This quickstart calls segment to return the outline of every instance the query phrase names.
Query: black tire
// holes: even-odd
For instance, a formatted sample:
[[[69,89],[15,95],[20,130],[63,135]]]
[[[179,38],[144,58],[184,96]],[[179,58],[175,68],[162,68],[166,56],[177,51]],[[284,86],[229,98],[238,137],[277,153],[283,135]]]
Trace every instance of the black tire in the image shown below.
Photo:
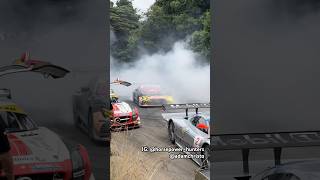
[[[204,150],[202,153],[203,156],[204,154],[204,159],[202,161],[202,168],[206,169],[210,167],[210,152],[209,145],[206,144],[203,146]]]
[[[174,129],[174,123],[171,121],[170,121],[168,129],[169,139],[172,144],[175,144],[175,140]]]

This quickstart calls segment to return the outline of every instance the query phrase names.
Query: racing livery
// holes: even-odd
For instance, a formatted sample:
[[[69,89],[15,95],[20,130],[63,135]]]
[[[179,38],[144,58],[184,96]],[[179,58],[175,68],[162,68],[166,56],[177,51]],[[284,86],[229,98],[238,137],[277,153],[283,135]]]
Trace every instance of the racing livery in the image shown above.
[[[190,104],[173,104],[163,105],[163,109],[167,112],[162,114],[163,118],[167,121],[168,127],[169,140],[174,144],[178,145],[181,149],[190,148],[202,148],[201,151],[190,152],[186,151],[185,153],[190,154],[188,153],[197,154],[201,154],[203,158],[192,158],[197,164],[204,168],[208,168],[210,163],[209,164],[210,148],[210,112],[198,112],[198,108],[210,108],[209,104],[194,103]],[[191,109],[195,109],[195,112],[192,116],[188,110]],[[183,112],[174,112],[182,109],[185,109],[185,113]],[[173,112],[169,112],[173,110]]]
[[[116,130],[126,128],[130,128],[139,127],[140,125],[140,120],[139,113],[137,108],[132,109],[130,105],[128,103],[120,101],[113,101],[111,104],[112,108],[111,123],[111,128],[112,130]]]
[[[8,89],[0,89],[0,122],[5,129],[11,147],[10,152],[13,157],[14,169],[14,174],[17,180],[69,180],[71,179],[94,180],[94,177],[91,171],[91,164],[86,149],[81,145],[66,140],[62,140],[59,136],[52,131],[44,127],[39,127],[28,115],[24,110],[11,100],[11,91]],[[48,62],[30,59],[26,52],[22,57],[13,62],[11,65],[0,67],[0,76],[2,76],[14,73],[27,72],[35,72],[44,75],[45,77],[60,78],[64,77],[69,71],[59,66],[54,65]],[[0,179],[4,179],[4,173],[0,165]]]
[[[164,95],[161,91],[161,90],[160,86],[156,85],[142,85],[133,91],[133,102],[134,102],[141,107],[148,106],[161,106],[164,104],[172,104],[173,102],[173,97],[168,95]]]
[[[133,108],[126,102],[121,101],[120,102],[119,97],[111,88],[110,93],[110,97],[111,107],[111,111],[112,109],[110,121],[111,119],[111,130],[118,130],[139,127],[140,125],[140,120],[139,113],[137,107]],[[118,85],[131,86],[131,83],[121,80],[119,78],[109,84]]]
[[[4,92],[10,92],[6,89],[1,89],[0,106],[0,121],[6,129],[11,148],[10,153],[12,154],[14,163],[14,173],[17,179],[26,179],[47,180],[51,179],[62,180],[76,179],[93,180],[94,178],[91,169],[91,165],[87,151],[82,145],[63,140],[56,134],[52,131],[44,127],[38,127],[34,121],[30,118],[24,110],[7,97],[12,95],[4,95]],[[3,171],[0,171],[0,180],[4,177]]]

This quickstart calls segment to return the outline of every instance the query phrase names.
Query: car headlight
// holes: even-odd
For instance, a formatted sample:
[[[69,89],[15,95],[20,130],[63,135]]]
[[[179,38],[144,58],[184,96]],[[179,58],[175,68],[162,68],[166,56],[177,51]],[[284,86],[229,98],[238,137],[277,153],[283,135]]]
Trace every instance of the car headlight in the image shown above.
[[[132,119],[135,120],[137,119],[137,116],[134,110],[132,113]]]
[[[134,108],[132,112],[132,120],[136,121],[137,120],[139,116],[138,109],[136,108]]]
[[[84,162],[80,153],[77,149],[71,152],[72,169],[73,175],[73,179],[82,180],[82,176],[83,178],[85,174],[85,167]]]

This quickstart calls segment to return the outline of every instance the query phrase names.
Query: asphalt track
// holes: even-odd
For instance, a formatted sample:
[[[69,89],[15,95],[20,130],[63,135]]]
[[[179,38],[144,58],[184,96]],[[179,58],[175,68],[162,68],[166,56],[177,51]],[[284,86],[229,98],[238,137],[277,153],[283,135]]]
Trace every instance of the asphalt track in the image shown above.
[[[168,138],[168,133],[167,129],[166,124],[161,115],[161,108],[138,108],[139,110],[141,121],[142,124],[140,128],[133,129],[128,131],[129,135],[130,143],[136,147],[137,152],[141,150],[142,146],[153,147],[176,147],[175,145],[171,144]],[[194,180],[194,172],[199,168],[192,160],[188,159],[176,159],[170,160],[168,152],[145,152],[147,157],[153,159],[151,160],[162,162],[161,164],[164,168],[159,168],[159,170],[153,179],[156,180],[164,180],[162,179],[171,180]],[[131,104],[133,102],[127,102]]]
[[[91,142],[87,135],[80,130],[74,127],[71,119],[62,119],[66,116],[57,115],[54,110],[39,113],[39,111],[30,109],[29,112],[31,116],[39,125],[47,127],[54,131],[62,137],[69,139],[84,145],[87,149],[93,166],[93,172],[97,180],[106,180],[109,158],[108,146],[104,145],[99,145]],[[162,120],[160,108],[139,108],[142,125],[141,128],[129,130],[130,143],[136,147],[137,152],[141,152],[141,146],[174,147],[169,141],[165,121]],[[198,169],[198,167],[191,159],[180,159],[170,160],[167,153],[160,152],[150,153],[146,152],[146,156],[156,161],[160,160],[164,160],[167,168],[162,168],[155,177],[155,179],[182,180],[194,179],[194,171]],[[219,152],[213,152],[213,157],[212,170],[214,179],[230,179],[230,175],[237,175],[241,174],[242,167],[241,160],[241,151],[223,151]],[[273,165],[273,156],[272,149],[266,149],[264,150],[252,150],[249,157],[250,163],[250,172],[254,174],[260,172],[264,169]],[[320,147],[304,147],[302,148],[293,148],[283,149],[283,162],[292,161],[299,159],[320,159]]]

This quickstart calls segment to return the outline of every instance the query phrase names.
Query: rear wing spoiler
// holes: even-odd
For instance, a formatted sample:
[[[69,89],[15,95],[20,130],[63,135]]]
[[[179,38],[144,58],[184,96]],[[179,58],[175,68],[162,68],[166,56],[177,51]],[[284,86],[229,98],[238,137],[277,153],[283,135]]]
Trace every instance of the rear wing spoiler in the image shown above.
[[[191,109],[195,109],[196,113],[198,113],[199,108],[210,108],[210,103],[190,103],[186,104],[166,104],[162,105],[162,107],[164,111],[173,110],[185,109],[186,112],[186,116],[188,116],[188,110]]]
[[[118,77],[117,79],[111,82],[110,84],[114,84],[127,86],[128,87],[132,85],[132,83],[122,80],[121,81]]]
[[[299,147],[303,147],[320,146],[320,131],[298,131],[294,132],[283,132],[261,133],[237,134],[219,134],[211,136],[211,147],[213,151],[236,150],[242,150],[243,172],[246,176],[238,177],[234,177],[235,179],[242,180],[248,180],[252,177],[249,174],[249,153],[251,149],[273,149],[274,153],[274,157],[275,165],[281,165],[281,156],[282,148]]]
[[[6,75],[15,73],[26,72],[36,72],[42,74],[46,77],[52,76],[55,79],[64,77],[66,74],[70,72],[70,71],[64,68],[50,63],[45,61],[34,60],[29,58],[29,54],[28,53],[24,53],[21,58],[20,58],[16,60],[10,65],[0,67],[0,77]]]

